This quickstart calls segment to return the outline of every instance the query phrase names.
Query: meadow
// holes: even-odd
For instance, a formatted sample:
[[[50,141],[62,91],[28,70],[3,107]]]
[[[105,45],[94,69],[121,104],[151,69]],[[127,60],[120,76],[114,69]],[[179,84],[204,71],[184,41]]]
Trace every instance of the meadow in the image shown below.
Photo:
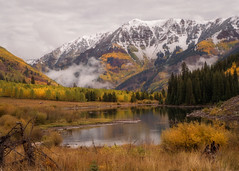
[[[97,147],[80,147],[75,149],[57,146],[51,146],[50,148],[40,147],[47,155],[57,163],[57,166],[47,158],[43,160],[39,158],[36,159],[37,163],[35,167],[28,166],[27,164],[20,164],[12,166],[7,166],[5,170],[75,170],[89,170],[93,171],[100,170],[146,170],[150,171],[179,170],[224,170],[226,171],[239,169],[239,156],[238,152],[239,148],[239,138],[238,134],[230,132],[223,127],[218,127],[196,124],[194,127],[193,124],[183,124],[170,130],[166,131],[161,145],[143,145],[137,146],[133,144],[129,144],[120,146],[116,146],[107,147],[109,146]],[[213,137],[209,133],[207,137],[206,132],[200,132],[205,134],[204,136],[200,138],[201,144],[195,148],[195,146],[191,142],[190,138],[194,137],[199,138],[197,133],[208,128],[213,134],[217,133],[220,138],[218,139],[217,143],[221,143],[220,149],[214,154],[208,155],[203,152],[208,140]],[[167,136],[172,136],[176,130],[178,133],[177,138],[188,145],[184,146],[177,141],[169,143]],[[8,162],[14,161],[16,156],[13,152],[7,159]],[[184,131],[192,127],[195,133],[191,132],[188,134]],[[175,148],[178,144],[182,148]],[[169,146],[172,150],[167,150]]]
[[[39,144],[38,147],[57,164],[57,166],[47,158],[43,159],[36,155],[36,166],[30,166],[25,162],[12,165],[6,165],[3,170],[98,170],[190,170],[239,170],[239,129],[237,124],[226,125],[221,122],[213,122],[209,124],[194,122],[177,124],[173,127],[164,131],[162,135],[162,143],[159,145],[148,144],[140,145],[136,145],[133,143],[120,146],[116,145],[112,146],[68,148],[60,146],[62,139],[58,132],[52,131],[49,127],[73,125],[110,122],[113,121],[108,119],[94,118],[87,118],[84,113],[88,110],[99,110],[107,108],[121,107],[133,105],[136,106],[139,104],[129,103],[97,102],[87,102],[83,103],[75,102],[69,102],[46,100],[38,100],[6,98],[0,97],[0,136],[5,135],[16,123],[20,121],[25,125],[29,119],[35,117],[35,124],[31,137],[33,141]],[[211,144],[214,140],[216,144],[220,144],[220,149],[214,154],[205,154],[204,150],[207,144]],[[5,159],[6,163],[14,162],[18,155],[13,150]],[[22,152],[23,148],[18,148],[17,151]]]

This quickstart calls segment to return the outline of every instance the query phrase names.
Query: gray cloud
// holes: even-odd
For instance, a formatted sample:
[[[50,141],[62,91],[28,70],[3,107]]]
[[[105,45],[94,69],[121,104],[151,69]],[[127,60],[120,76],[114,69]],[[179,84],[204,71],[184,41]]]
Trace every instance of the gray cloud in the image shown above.
[[[0,9],[0,46],[3,46],[15,54],[25,59],[36,58],[40,57],[66,42],[73,40],[83,35],[87,35],[99,32],[109,31],[115,29],[124,23],[134,18],[138,18],[144,20],[150,20],[168,18],[189,18],[196,19],[200,18],[209,19],[214,19],[220,17],[226,18],[227,17],[237,15],[239,14],[239,0],[224,0],[220,1],[216,0],[202,0],[198,1],[192,0],[179,0],[175,1],[171,0],[123,0],[119,1],[115,0],[101,0],[99,1],[79,0],[12,0],[6,1],[0,0],[1,4]]]

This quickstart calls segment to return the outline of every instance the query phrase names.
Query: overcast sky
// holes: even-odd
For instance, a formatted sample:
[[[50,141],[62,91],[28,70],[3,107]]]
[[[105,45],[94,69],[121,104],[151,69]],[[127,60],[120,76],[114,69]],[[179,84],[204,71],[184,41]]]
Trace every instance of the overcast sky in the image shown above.
[[[232,16],[239,15],[239,0],[0,0],[0,46],[3,46],[16,55],[24,59],[40,58],[40,57],[58,47],[64,43],[75,39],[83,35],[88,35],[100,32],[110,31],[135,18],[138,18],[144,20],[150,20],[170,18],[214,19],[220,17],[226,18]]]

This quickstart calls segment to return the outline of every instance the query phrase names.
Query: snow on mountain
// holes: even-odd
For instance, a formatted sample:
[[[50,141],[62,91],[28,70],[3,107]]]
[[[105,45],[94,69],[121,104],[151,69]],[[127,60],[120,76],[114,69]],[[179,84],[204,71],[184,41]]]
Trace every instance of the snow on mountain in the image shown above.
[[[117,29],[111,32],[92,35],[93,36],[83,36],[73,41],[64,44],[60,47],[45,55],[37,61],[31,61],[34,66],[41,69],[44,73],[53,70],[65,70],[70,67],[76,65],[86,65],[88,61],[92,57],[101,62],[106,71],[109,69],[112,74],[104,73],[104,78],[107,80],[111,79],[115,77],[111,72],[119,73],[127,66],[144,67],[148,68],[153,66],[152,64],[176,63],[190,55],[200,55],[210,53],[215,56],[222,54],[230,47],[239,41],[239,16],[227,18],[221,18],[214,20],[207,21],[203,20],[177,19],[165,19],[149,21],[145,21],[138,19],[134,19],[124,24]],[[207,49],[209,45],[215,47],[222,42],[219,49]],[[181,60],[175,59],[176,55],[188,51],[186,55],[185,54],[181,55]],[[224,46],[228,42],[234,42],[228,46]],[[136,74],[137,72],[133,70],[132,75]],[[148,67],[144,65],[148,63]],[[114,84],[118,84],[117,80]],[[197,51],[197,53],[191,53]],[[105,54],[106,56],[102,58]]]
[[[33,65],[37,63],[37,60],[33,59],[30,59],[26,60],[26,63],[30,65]]]
[[[195,21],[182,19],[157,20],[151,21],[143,21],[138,19],[134,19],[123,25],[117,30],[119,30],[114,37],[113,41],[122,46],[126,50],[129,45],[134,45],[138,50],[137,54],[139,55],[138,57],[142,60],[144,55],[151,59],[156,59],[159,52],[164,54],[171,53],[175,51],[178,46],[182,50],[186,50],[189,44],[193,43],[197,43],[201,32],[203,28],[203,25]]]
[[[111,39],[110,42],[120,45],[127,53],[129,46],[133,46],[138,49],[134,52],[139,59],[142,60],[146,57],[149,59],[154,60],[157,58],[159,53],[170,56],[175,50],[185,51],[191,44],[196,44],[199,42],[208,38],[212,38],[214,43],[220,42],[220,34],[224,28],[224,30],[232,27],[236,30],[237,35],[239,31],[239,20],[238,16],[225,19],[219,18],[219,19],[208,21],[200,20],[178,19],[167,19],[149,21],[145,21],[138,19],[134,19],[124,24],[115,31],[107,33],[81,37],[73,41],[64,44],[60,47],[48,54],[42,57],[38,62],[43,62],[50,61],[51,65],[56,65],[56,69],[58,67],[65,66],[64,63],[70,63],[78,56],[83,53],[87,50],[96,46],[96,45],[105,43],[104,39]]]
[[[78,56],[82,53],[91,48],[94,48],[96,44],[100,42],[101,38],[102,39],[110,33],[97,33],[97,34],[89,36],[84,36],[77,39],[73,41],[66,43],[49,53],[45,55],[39,59],[31,62],[33,65],[37,63],[43,64],[47,64],[50,69],[54,69],[56,70],[60,68],[62,69],[63,68],[69,63],[70,63]]]

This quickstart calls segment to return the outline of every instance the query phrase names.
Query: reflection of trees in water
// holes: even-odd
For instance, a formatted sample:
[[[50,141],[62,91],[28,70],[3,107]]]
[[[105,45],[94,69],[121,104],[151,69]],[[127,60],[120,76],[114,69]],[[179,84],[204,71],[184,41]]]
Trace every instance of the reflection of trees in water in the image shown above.
[[[110,110],[105,110],[103,111],[104,115],[104,118],[108,118],[115,119],[117,114],[117,109],[108,109]]]
[[[86,141],[97,140],[101,143],[101,141],[114,142],[120,141],[127,142],[131,142],[135,140],[146,142],[151,138],[157,142],[160,140],[160,136],[162,131],[169,128],[169,126],[172,127],[175,123],[187,121],[188,122],[197,119],[186,119],[186,114],[191,112],[194,109],[184,108],[170,108],[164,107],[143,106],[139,107],[121,108],[114,109],[102,110],[90,112],[82,112],[81,115],[83,117],[96,117],[101,118],[124,119],[140,119],[141,122],[134,124],[124,124],[110,125],[102,126],[94,128],[88,128],[76,130],[69,130],[67,135],[62,135],[66,138],[63,139],[68,139],[73,142],[77,140],[84,142]]]
[[[91,118],[98,118],[99,114],[99,111],[90,111],[92,112],[88,112],[88,117]]]
[[[169,118],[170,121],[176,121],[180,122],[185,121],[186,115],[188,111],[186,109],[178,108],[167,108],[167,111]]]
[[[156,121],[159,115],[161,119],[168,117],[170,127],[180,122],[186,122],[197,121],[201,122],[201,118],[186,118],[187,113],[191,113],[194,109],[190,108],[177,108],[169,107],[171,108],[165,107],[164,107],[142,106],[138,107],[137,105],[137,107],[123,108],[111,109],[95,111],[87,112],[83,112],[81,113],[81,117],[92,118],[100,118],[121,119],[139,119],[143,120],[148,123],[152,122],[152,120],[150,122],[147,116],[148,115],[152,115],[156,116]],[[152,116],[148,117],[152,118]]]
[[[129,109],[133,112],[132,113],[138,116],[139,116],[143,113],[142,112],[141,108],[137,107],[132,107]]]
[[[188,118],[185,116],[189,113],[190,113],[196,109],[192,108],[167,108],[167,109],[169,120],[170,127],[172,127],[176,124],[182,122],[187,122],[196,121],[200,122],[202,120],[199,118]]]
[[[141,107],[131,107],[130,109],[134,115],[141,116],[143,114],[151,113],[155,113],[154,108],[155,110],[155,107],[149,106],[145,106]]]
[[[159,114],[161,116],[166,116],[168,112],[167,113],[167,108],[165,107],[157,107],[154,109],[155,113],[155,114]]]

